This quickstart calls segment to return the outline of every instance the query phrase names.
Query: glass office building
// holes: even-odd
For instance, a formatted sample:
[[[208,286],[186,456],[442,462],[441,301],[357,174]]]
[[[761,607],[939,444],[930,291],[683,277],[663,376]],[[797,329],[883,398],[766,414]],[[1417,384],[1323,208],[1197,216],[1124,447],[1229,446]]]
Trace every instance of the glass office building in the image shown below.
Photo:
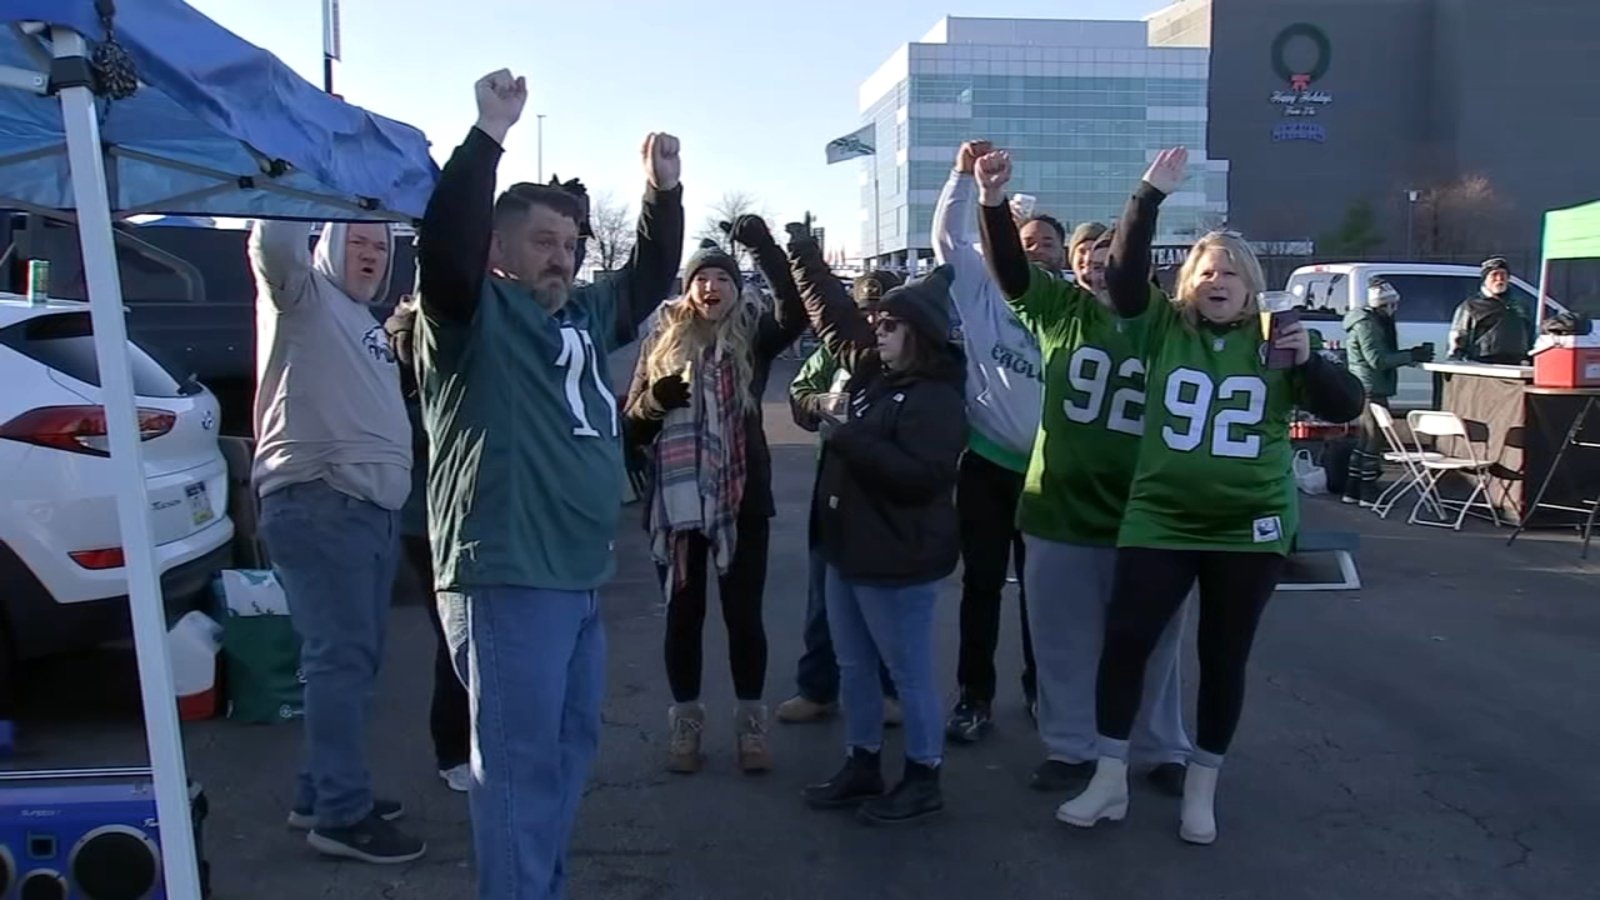
[[[1161,236],[1177,240],[1220,226],[1226,219],[1227,163],[1206,158],[1208,51],[1203,48],[1150,46],[1145,22],[947,18],[940,21],[923,40],[900,47],[859,89],[863,123],[874,123],[876,155],[861,159],[862,254],[911,268],[930,256],[932,211],[962,140],[984,137],[1014,154],[1013,192],[1036,195],[1038,210],[1055,216],[1071,227],[1084,220],[1114,221],[1151,158],[1161,148],[1182,144],[1191,150],[1191,179],[1163,205]]]

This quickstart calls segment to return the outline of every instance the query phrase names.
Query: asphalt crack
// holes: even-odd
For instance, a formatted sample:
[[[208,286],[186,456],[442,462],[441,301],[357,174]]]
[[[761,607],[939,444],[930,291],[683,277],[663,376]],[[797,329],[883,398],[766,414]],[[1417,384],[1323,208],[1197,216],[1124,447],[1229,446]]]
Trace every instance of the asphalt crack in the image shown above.
[[[1527,867],[1534,849],[1523,840],[1523,836],[1538,830],[1536,825],[1514,831],[1509,834],[1501,834],[1489,822],[1490,817],[1476,813],[1462,805],[1447,800],[1439,795],[1431,788],[1423,788],[1421,793],[1440,807],[1455,813],[1474,823],[1488,839],[1496,841],[1506,841],[1516,847],[1519,853],[1517,858],[1501,865],[1505,869]]]

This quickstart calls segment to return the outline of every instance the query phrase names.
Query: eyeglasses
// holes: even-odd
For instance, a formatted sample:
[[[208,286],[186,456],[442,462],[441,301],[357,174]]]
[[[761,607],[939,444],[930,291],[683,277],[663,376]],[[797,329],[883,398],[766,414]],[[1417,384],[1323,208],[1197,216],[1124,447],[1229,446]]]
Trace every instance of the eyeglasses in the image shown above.
[[[899,320],[880,315],[875,318],[873,325],[877,332],[886,335],[893,335],[903,323]]]

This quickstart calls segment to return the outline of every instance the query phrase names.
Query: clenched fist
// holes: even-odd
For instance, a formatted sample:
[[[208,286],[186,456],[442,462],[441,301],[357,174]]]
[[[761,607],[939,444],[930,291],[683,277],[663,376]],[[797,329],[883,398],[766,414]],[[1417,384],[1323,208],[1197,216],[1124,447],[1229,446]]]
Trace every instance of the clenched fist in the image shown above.
[[[962,174],[972,174],[977,160],[993,150],[992,142],[985,140],[973,140],[962,143],[958,152],[956,163],[956,171]]]
[[[1005,151],[991,151],[976,160],[974,170],[980,193],[980,204],[987,206],[998,206],[1004,203],[1004,188],[1011,178],[1013,169],[1009,153]]]
[[[743,246],[757,248],[765,246],[774,241],[767,225],[760,216],[746,214],[738,216],[734,223],[718,222],[719,229]]]
[[[477,127],[502,144],[508,131],[520,119],[528,98],[528,93],[525,78],[513,76],[508,69],[500,69],[481,78],[475,83],[475,93],[478,112]]]
[[[666,191],[676,188],[680,182],[681,174],[680,144],[678,138],[670,134],[653,132],[647,135],[641,148],[641,159],[650,186],[657,190]]]

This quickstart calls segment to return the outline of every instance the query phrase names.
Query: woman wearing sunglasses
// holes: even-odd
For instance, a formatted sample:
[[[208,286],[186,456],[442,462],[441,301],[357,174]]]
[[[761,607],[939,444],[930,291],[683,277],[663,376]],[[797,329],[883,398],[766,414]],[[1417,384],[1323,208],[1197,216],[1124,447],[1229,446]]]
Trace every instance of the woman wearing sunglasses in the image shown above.
[[[813,328],[826,348],[853,375],[822,421],[823,453],[814,503],[822,555],[827,565],[826,605],[839,666],[848,758],[834,778],[805,788],[806,803],[820,809],[857,807],[862,820],[878,824],[910,822],[933,815],[944,807],[938,779],[943,747],[943,725],[933,663],[933,618],[938,582],[954,570],[960,548],[953,493],[967,432],[963,387],[966,360],[952,341],[948,266],[886,293],[869,314],[858,308],[824,260],[816,241],[797,226],[791,226],[790,265]],[[881,770],[883,720],[879,660],[887,664],[904,708],[905,760],[903,779],[887,794]]]

